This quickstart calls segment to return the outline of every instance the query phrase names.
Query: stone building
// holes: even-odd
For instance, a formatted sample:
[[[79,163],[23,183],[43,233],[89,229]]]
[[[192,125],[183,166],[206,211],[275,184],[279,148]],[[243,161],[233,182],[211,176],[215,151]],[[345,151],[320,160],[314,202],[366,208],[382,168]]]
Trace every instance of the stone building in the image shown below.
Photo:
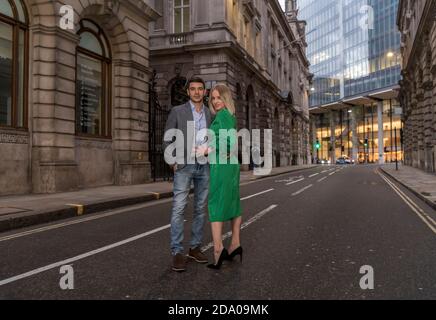
[[[202,77],[206,81],[208,89],[217,82],[225,83],[230,86],[236,102],[238,123],[239,128],[256,129],[273,129],[273,166],[282,166],[304,164],[310,162],[308,95],[310,77],[305,51],[306,44],[304,40],[305,23],[297,19],[296,1],[286,1],[286,15],[277,0],[155,0],[155,9],[163,15],[150,26],[150,55],[151,67],[156,71],[156,90],[160,105],[166,110],[186,101],[184,86],[187,80],[194,75]]]
[[[402,35],[401,42],[403,62],[403,80],[401,84],[400,101],[404,110],[404,130],[405,164],[431,172],[436,172],[436,63],[436,2],[429,0],[414,1],[410,0],[400,0],[400,4],[397,22]]]
[[[123,185],[142,183],[149,180],[150,168],[148,157],[148,85],[151,72],[148,57],[148,24],[159,15],[146,0],[83,0],[79,1],[33,0],[1,0],[0,5],[0,194],[51,193],[112,184]]]

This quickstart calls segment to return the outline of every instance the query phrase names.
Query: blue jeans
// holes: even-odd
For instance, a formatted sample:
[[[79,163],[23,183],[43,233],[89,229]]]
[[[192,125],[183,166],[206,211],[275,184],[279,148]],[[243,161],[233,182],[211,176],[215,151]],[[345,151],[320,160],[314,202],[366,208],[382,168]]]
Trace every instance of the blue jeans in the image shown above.
[[[191,164],[176,171],[174,175],[174,184],[173,191],[174,195],[171,219],[171,252],[173,256],[179,253],[183,254],[184,250],[182,242],[184,237],[184,214],[188,202],[188,198],[192,180],[194,184],[194,209],[190,247],[195,248],[201,246],[203,235],[203,230],[205,218],[205,210],[209,187],[209,165]]]

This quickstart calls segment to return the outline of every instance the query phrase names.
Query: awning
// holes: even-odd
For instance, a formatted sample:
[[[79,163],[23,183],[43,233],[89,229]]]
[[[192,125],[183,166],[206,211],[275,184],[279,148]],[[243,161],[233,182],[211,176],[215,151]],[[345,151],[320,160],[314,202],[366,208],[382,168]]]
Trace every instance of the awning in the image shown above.
[[[358,96],[353,98],[345,99],[343,101],[344,103],[353,105],[357,106],[361,105],[370,104],[374,102],[374,100],[366,96]]]
[[[377,92],[369,94],[368,96],[372,98],[380,99],[385,100],[394,99],[398,98],[400,87],[401,86],[397,86]]]
[[[325,111],[338,110],[344,108],[344,104],[340,101],[332,103],[328,104],[327,104],[309,109],[310,114],[321,114],[327,112]]]

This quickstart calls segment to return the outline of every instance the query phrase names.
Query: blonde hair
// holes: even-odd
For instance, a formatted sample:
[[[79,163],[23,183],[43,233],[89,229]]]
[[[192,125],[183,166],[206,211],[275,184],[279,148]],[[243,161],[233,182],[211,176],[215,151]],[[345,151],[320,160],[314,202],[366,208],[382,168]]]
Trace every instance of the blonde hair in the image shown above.
[[[236,111],[236,110],[233,98],[232,99],[232,94],[228,86],[224,84],[217,84],[213,86],[214,87],[210,90],[209,101],[209,108],[212,114],[216,114],[216,112],[213,106],[212,101],[212,94],[216,89],[220,95],[221,100],[224,102],[225,106],[232,115],[235,115]]]

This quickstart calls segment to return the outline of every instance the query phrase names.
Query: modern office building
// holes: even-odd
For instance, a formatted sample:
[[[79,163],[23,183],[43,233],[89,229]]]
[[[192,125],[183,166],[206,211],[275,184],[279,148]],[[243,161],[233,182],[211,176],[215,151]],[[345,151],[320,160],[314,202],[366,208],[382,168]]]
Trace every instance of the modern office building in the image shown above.
[[[313,144],[312,155],[314,160],[326,160],[334,162],[340,157],[345,155],[359,163],[386,162],[402,159],[401,136],[402,129],[401,116],[402,112],[397,99],[401,73],[400,35],[396,26],[396,18],[398,7],[398,0],[298,0],[299,18],[308,22],[306,31],[308,47],[307,54],[311,65],[310,70],[314,75],[309,101],[310,106],[312,139]]]

